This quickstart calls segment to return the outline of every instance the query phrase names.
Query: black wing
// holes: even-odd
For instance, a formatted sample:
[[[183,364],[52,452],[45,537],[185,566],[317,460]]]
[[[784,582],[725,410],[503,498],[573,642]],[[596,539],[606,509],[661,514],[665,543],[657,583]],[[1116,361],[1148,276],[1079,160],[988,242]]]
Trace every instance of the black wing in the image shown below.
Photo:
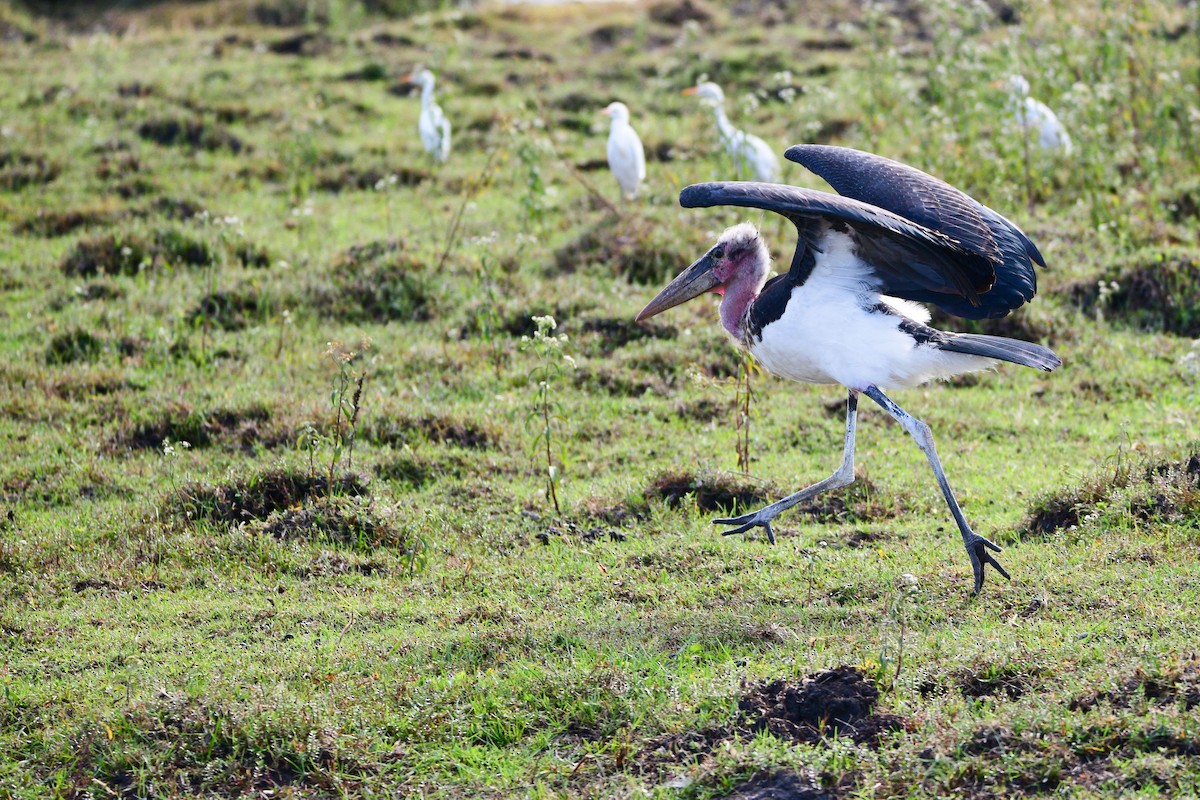
[[[942,304],[941,299],[973,307],[992,286],[995,278],[992,260],[944,234],[887,210],[851,198],[820,191],[775,184],[752,182],[717,182],[688,186],[680,194],[680,204],[685,207],[707,207],[723,205],[759,208],[781,214],[795,223],[801,237],[792,266],[796,278],[802,281],[811,267],[809,248],[820,244],[807,240],[813,222],[826,221],[847,225],[855,231],[860,258],[872,266],[882,293],[898,297]]]
[[[930,229],[943,233],[973,252],[987,257],[994,265],[995,285],[983,295],[978,305],[960,299],[911,296],[907,298],[936,304],[948,313],[970,318],[1001,317],[1030,300],[1036,294],[1036,276],[1033,264],[1046,265],[1037,248],[1019,228],[1004,217],[947,183],[914,168],[880,156],[847,148],[823,145],[795,145],[785,152],[787,158],[803,165],[826,180],[839,193],[889,211]]]

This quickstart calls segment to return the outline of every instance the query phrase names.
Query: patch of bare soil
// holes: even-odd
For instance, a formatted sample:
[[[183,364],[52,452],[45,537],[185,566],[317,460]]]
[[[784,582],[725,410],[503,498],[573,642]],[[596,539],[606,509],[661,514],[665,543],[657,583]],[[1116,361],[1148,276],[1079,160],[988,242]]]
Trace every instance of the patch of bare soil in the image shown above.
[[[40,154],[5,149],[0,151],[0,189],[8,191],[17,191],[30,186],[41,186],[54,181],[61,173],[62,169],[60,165]]]
[[[847,737],[858,743],[877,744],[880,735],[903,728],[903,722],[895,715],[873,713],[879,694],[878,689],[854,667],[843,666],[809,675],[797,683],[780,679],[750,687],[738,704],[741,719],[749,732],[756,733],[765,730],[779,738],[802,743],[814,743],[830,735]]]
[[[689,265],[704,248],[699,244],[686,250],[680,249],[680,238],[677,231],[669,231],[656,224],[635,220],[627,220],[616,223],[607,220],[586,230],[573,241],[555,251],[555,274],[571,273],[588,266],[597,265],[606,267],[614,275],[638,284],[656,284],[674,275]]]
[[[670,508],[679,508],[687,501],[693,501],[700,510],[707,512],[740,513],[769,503],[761,485],[752,483],[735,475],[716,473],[680,473],[670,472],[658,475],[645,490],[646,497],[660,499]]]
[[[390,515],[373,503],[360,496],[355,497],[322,495],[311,499],[301,506],[279,510],[257,525],[260,530],[282,541],[322,542],[346,546],[354,550],[369,551],[379,547],[405,547],[410,542],[405,528],[395,522]]]
[[[979,699],[984,697],[1007,698],[1014,701],[1023,696],[1040,681],[1042,673],[1038,667],[1023,667],[1012,664],[989,664],[971,668],[965,668],[954,673],[951,677],[955,685],[964,697]]]
[[[186,316],[187,322],[194,326],[210,324],[227,331],[238,331],[263,318],[266,305],[257,291],[249,287],[243,287],[233,290],[210,292],[202,297]]]
[[[735,737],[748,738],[764,731],[786,741],[807,744],[818,744],[831,738],[844,737],[871,747],[877,746],[881,735],[905,728],[905,722],[896,715],[874,712],[880,692],[855,667],[843,666],[810,674],[798,680],[781,679],[744,686],[737,717],[731,725],[662,736],[650,741],[637,758],[643,771],[662,772],[677,764],[698,762],[706,759],[723,741]]]
[[[256,446],[275,446],[291,440],[288,435],[270,426],[271,414],[267,406],[253,405],[241,408],[225,408],[203,411],[181,403],[171,406],[155,418],[130,420],[109,439],[107,450],[114,453],[129,451],[161,449],[167,439],[173,443],[187,442],[189,447],[204,448],[219,445],[233,446],[243,450],[251,450]]]
[[[485,422],[457,419],[452,417],[431,415],[420,417],[378,417],[363,427],[362,436],[374,444],[398,447],[423,439],[428,441],[476,450],[494,447],[499,437],[497,431]]]
[[[415,186],[429,179],[430,175],[427,170],[412,166],[379,164],[372,165],[352,164],[332,164],[318,169],[314,178],[314,183],[320,190],[332,193],[339,193],[347,191],[371,191],[382,181],[387,181],[395,175],[397,186]]]
[[[164,266],[175,267],[199,267],[214,263],[215,254],[209,243],[174,228],[163,228],[149,236],[130,232],[81,238],[61,262],[61,269],[67,276],[88,277],[99,275],[137,275],[140,271]]]
[[[47,390],[55,396],[67,400],[84,400],[111,395],[124,391],[141,391],[143,387],[131,381],[120,371],[105,369],[89,369],[84,371],[61,374],[54,376],[47,385]]]
[[[831,800],[835,796],[820,788],[815,775],[810,773],[802,775],[792,771],[759,772],[744,783],[740,784],[729,794],[721,796],[720,800]]]
[[[649,339],[675,339],[678,335],[678,331],[674,326],[654,322],[638,323],[629,318],[617,318],[608,317],[583,319],[579,326],[580,334],[575,338],[587,356],[607,356],[628,344]]]
[[[220,524],[231,525],[256,520],[265,520],[272,515],[312,499],[331,495],[362,496],[369,494],[365,476],[354,473],[346,473],[335,479],[331,487],[327,476],[279,468],[219,485],[197,482],[188,483],[167,496],[167,506],[174,515],[189,520],[206,519]]]
[[[205,122],[202,118],[156,117],[144,121],[136,129],[139,137],[159,145],[171,147],[175,146],[208,151],[228,150],[236,155],[249,148],[242,140],[220,124]]]
[[[1106,513],[1115,513],[1113,506],[1114,495],[1120,494],[1123,511],[1134,519],[1145,521],[1160,520],[1200,524],[1200,449],[1177,460],[1160,460],[1140,465],[1119,466],[1113,473],[1100,476],[1079,486],[1037,500],[1030,515],[1017,532],[1023,538],[1045,537],[1076,526],[1090,513],[1103,506]]]
[[[32,215],[21,220],[14,225],[14,232],[21,235],[29,235],[50,238],[60,237],[85,227],[96,227],[111,224],[120,215],[114,209],[104,206],[61,210],[40,208]]]
[[[1118,264],[1112,266],[1095,278],[1073,282],[1061,288],[1060,292],[1064,294],[1084,312],[1144,330],[1159,331],[1190,337],[1200,337],[1200,252],[1182,248],[1143,251]]]
[[[639,397],[649,392],[653,394],[666,394],[667,384],[657,376],[636,370],[632,370],[618,366],[613,367],[600,364],[584,366],[574,370],[574,381],[577,387],[593,392],[601,392],[618,397]]]
[[[1162,706],[1182,705],[1185,710],[1190,711],[1200,705],[1200,663],[1190,663],[1160,672],[1150,672],[1139,667],[1135,673],[1120,679],[1114,688],[1089,693],[1072,699],[1068,707],[1074,711],[1088,712],[1102,704],[1117,708],[1128,708],[1145,703]]]
[[[309,292],[311,304],[321,315],[348,322],[427,321],[433,317],[435,304],[433,291],[426,276],[426,265],[400,242],[394,240],[373,242],[352,247],[334,258],[327,281],[312,287]]]
[[[710,23],[717,17],[717,13],[713,6],[704,0],[664,0],[651,6],[649,10],[649,14],[652,20],[664,24],[678,27],[688,22],[694,22],[704,25]]]

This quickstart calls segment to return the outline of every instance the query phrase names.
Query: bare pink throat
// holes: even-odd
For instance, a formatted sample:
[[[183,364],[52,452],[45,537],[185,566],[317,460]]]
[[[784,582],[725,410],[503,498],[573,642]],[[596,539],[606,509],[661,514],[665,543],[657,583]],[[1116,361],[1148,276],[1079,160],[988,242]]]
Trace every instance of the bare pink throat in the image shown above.
[[[759,289],[748,281],[736,279],[724,288],[722,301],[720,307],[720,316],[723,327],[735,338],[741,338],[741,322],[747,309],[757,296]]]

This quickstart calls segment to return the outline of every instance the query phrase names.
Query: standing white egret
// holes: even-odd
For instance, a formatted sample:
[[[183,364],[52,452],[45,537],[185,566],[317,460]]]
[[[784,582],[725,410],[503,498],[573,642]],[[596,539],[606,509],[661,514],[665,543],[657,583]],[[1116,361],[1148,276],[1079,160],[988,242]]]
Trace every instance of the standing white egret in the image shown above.
[[[451,147],[451,125],[445,114],[433,97],[435,81],[433,73],[427,69],[422,69],[404,76],[403,80],[420,86],[422,107],[418,123],[418,131],[425,150],[440,164],[448,159]]]
[[[1015,121],[1023,130],[1036,135],[1036,141],[1042,150],[1049,151],[1059,150],[1065,155],[1070,155],[1073,151],[1073,142],[1054,111],[1038,100],[1030,96],[1030,84],[1023,76],[1014,75],[1001,85],[1007,86],[1010,96],[1009,102]]]
[[[601,112],[611,118],[610,134],[607,143],[607,160],[626,200],[632,200],[636,195],[640,184],[646,177],[645,158],[642,142],[630,124],[630,113],[627,106],[620,102],[613,102]]]
[[[696,96],[712,108],[721,140],[734,163],[735,170],[740,178],[743,168],[748,168],[755,180],[766,182],[777,182],[780,174],[780,164],[772,149],[760,138],[734,127],[725,113],[723,90],[713,82],[704,82],[682,91],[683,95]]]

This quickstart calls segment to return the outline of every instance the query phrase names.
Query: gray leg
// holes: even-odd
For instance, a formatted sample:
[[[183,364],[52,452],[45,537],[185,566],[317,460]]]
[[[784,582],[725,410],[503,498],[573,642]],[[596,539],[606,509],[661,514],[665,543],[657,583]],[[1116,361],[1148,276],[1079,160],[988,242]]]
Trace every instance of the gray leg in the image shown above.
[[[723,536],[743,533],[755,527],[765,527],[770,542],[775,545],[775,538],[770,522],[780,513],[802,502],[827,491],[843,487],[852,483],[854,479],[854,453],[857,407],[857,393],[851,390],[848,399],[843,463],[839,468],[829,477],[756,511],[734,518],[713,519],[714,524],[735,525],[739,527],[723,532]]]
[[[1009,574],[988,551],[1000,552],[1002,548],[973,532],[967,522],[946,478],[935,449],[932,433],[927,424],[909,415],[876,387],[872,385],[863,392],[893,416],[915,440],[930,462],[942,493],[958,526],[971,561],[974,575],[974,594],[978,594],[983,584],[985,566],[990,564],[1007,579],[1011,579]]]

